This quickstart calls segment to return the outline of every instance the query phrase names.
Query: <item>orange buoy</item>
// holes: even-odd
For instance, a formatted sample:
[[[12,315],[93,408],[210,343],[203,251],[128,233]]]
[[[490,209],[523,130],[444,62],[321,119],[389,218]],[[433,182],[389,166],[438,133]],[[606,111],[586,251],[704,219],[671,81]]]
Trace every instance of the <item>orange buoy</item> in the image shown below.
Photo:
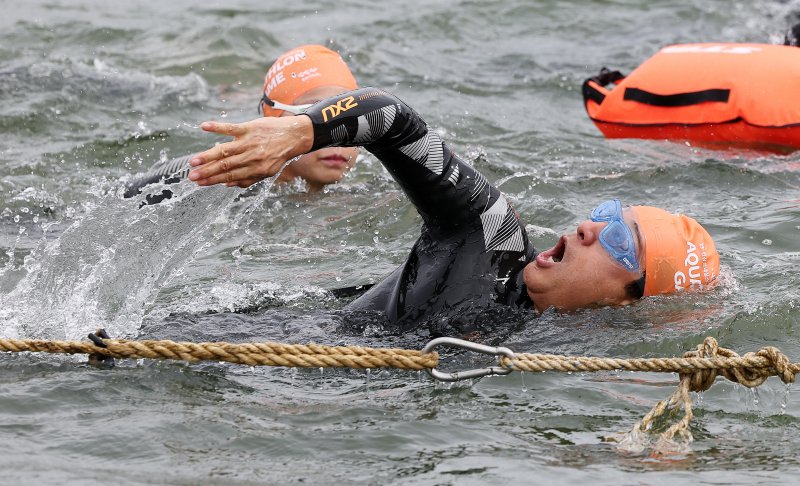
[[[711,145],[800,149],[800,48],[792,46],[732,43],[667,45],[627,76],[603,68],[600,74],[585,81],[582,89],[585,107],[589,116],[607,138],[635,138],[685,140]]]

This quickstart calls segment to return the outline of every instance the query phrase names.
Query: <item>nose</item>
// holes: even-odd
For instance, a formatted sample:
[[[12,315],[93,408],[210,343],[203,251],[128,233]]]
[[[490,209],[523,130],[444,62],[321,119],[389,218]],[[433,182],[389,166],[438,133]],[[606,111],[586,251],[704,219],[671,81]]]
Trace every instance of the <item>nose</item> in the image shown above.
[[[596,222],[589,220],[585,220],[578,225],[576,232],[579,241],[582,245],[589,246],[593,244],[597,239],[600,232],[607,224],[606,222]]]

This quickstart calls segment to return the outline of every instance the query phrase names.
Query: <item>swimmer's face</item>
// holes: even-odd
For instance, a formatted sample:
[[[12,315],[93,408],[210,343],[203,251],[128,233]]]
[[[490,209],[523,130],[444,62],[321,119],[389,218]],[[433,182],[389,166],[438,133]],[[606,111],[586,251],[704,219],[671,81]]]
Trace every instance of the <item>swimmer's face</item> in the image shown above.
[[[355,164],[359,149],[353,147],[349,148],[332,147],[322,149],[304,155],[287,166],[281,175],[280,180],[287,181],[299,177],[305,180],[309,191],[320,191],[325,185],[335,183],[341,180],[346,172],[350,170]],[[310,104],[349,90],[340,86],[320,86],[301,95],[293,101],[294,105]],[[293,116],[292,114],[284,112],[282,116]]]
[[[598,240],[599,233],[608,223],[588,220],[581,222],[574,233],[562,236],[554,247],[539,254],[536,259],[527,265],[524,270],[524,279],[528,294],[533,301],[537,310],[541,312],[550,307],[563,311],[570,311],[582,308],[609,305],[625,305],[633,302],[625,287],[642,276],[644,270],[644,242],[640,234],[632,211],[624,210],[623,216],[634,236],[640,268],[637,272],[628,271],[613,258]]]

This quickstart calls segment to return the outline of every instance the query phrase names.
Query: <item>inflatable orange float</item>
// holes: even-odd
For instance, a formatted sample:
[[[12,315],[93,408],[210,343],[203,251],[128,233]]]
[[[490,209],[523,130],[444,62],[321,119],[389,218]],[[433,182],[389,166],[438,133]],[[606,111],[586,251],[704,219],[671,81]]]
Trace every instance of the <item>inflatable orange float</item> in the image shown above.
[[[665,47],[626,76],[617,71],[601,70],[600,74],[585,81],[582,89],[585,107],[589,116],[607,138],[636,138],[686,140],[714,146],[740,146],[762,148],[800,149],[800,47],[762,44],[716,43],[675,45]]]

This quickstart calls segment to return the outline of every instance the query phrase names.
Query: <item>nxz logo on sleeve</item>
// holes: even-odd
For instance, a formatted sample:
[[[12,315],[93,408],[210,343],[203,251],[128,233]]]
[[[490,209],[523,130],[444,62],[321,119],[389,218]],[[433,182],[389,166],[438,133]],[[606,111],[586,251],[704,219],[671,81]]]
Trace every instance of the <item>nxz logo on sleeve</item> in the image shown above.
[[[336,117],[342,113],[358,106],[353,96],[349,96],[335,103],[327,106],[321,110],[324,122],[325,122]]]

